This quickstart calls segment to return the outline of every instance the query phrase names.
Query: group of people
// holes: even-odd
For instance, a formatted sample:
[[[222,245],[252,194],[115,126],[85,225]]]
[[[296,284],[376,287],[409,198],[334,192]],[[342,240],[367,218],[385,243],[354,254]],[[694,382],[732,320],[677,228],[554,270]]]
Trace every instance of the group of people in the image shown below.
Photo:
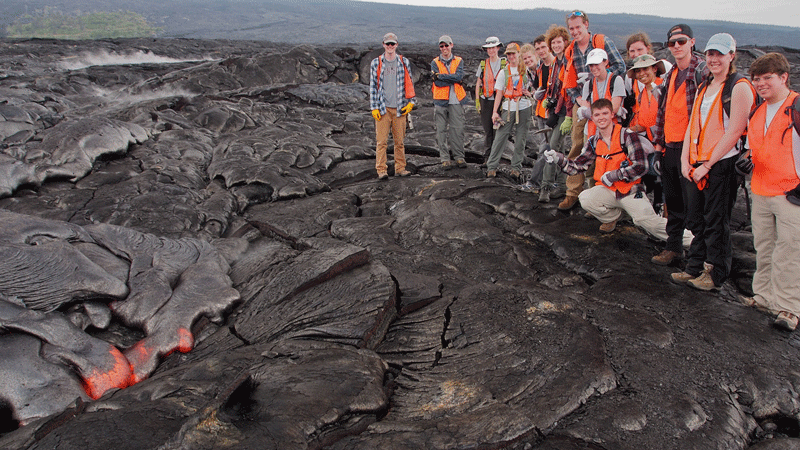
[[[530,124],[537,128],[535,144],[545,164],[539,184],[539,202],[564,196],[557,209],[567,211],[578,205],[601,222],[600,232],[611,233],[625,212],[637,226],[666,243],[663,251],[652,258],[652,263],[666,266],[685,261],[684,269],[671,275],[671,281],[705,291],[718,290],[731,272],[732,255],[730,220],[742,177],[751,177],[753,236],[758,259],[751,297],[743,297],[743,302],[774,314],[776,326],[793,331],[800,319],[800,216],[800,99],[789,87],[789,63],[780,53],[770,53],[757,59],[750,68],[750,80],[736,71],[736,40],[726,32],[713,35],[703,48],[704,58],[694,53],[696,42],[691,27],[682,23],[667,30],[667,45],[675,63],[655,59],[648,35],[639,32],[627,40],[627,53],[633,64],[628,68],[611,38],[589,31],[589,19],[583,11],[574,11],[566,17],[566,27],[555,25],[531,44],[508,43],[501,59],[502,42],[496,37],[488,37],[483,46],[488,56],[478,66],[474,100],[485,135],[486,177],[495,177],[508,139],[513,135],[514,147],[510,162],[510,176],[520,178]],[[370,106],[376,121],[376,168],[380,179],[387,178],[386,153],[389,128],[393,130],[396,175],[407,176],[403,143],[406,116],[416,103],[408,61],[396,53],[397,37],[390,32],[383,37],[384,54],[372,61]],[[453,53],[453,40],[446,35],[439,38],[440,55],[431,62],[436,138],[443,168],[464,167],[464,106],[471,102],[463,85],[464,61]],[[586,174],[595,185],[586,187]]]

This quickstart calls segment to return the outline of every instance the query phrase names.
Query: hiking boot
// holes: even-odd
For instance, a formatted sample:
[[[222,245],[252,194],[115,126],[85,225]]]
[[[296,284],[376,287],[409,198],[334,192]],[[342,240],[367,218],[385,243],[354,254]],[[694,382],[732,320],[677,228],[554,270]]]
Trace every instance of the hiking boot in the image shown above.
[[[555,186],[557,187],[551,187],[550,194],[550,199],[553,200],[563,199],[565,197],[566,193],[565,189]]]
[[[600,228],[599,226],[599,231],[602,233],[610,233],[614,231],[616,226],[617,220],[614,220],[614,221],[606,223],[601,224]]]
[[[564,198],[564,200],[558,205],[557,209],[563,211],[569,211],[577,205],[578,201],[578,197],[569,195]]]
[[[496,177],[496,170],[491,169],[489,170],[488,170],[486,175],[488,179],[489,178],[493,178]]]
[[[677,260],[681,260],[681,255],[676,252],[668,250],[663,250],[661,253],[651,258],[651,262],[658,265],[667,266],[671,264]]]
[[[442,162],[442,166],[443,170],[450,170],[453,168],[453,164],[452,161],[448,160]]]
[[[465,160],[463,159],[458,159],[456,162],[457,166],[460,168],[466,168],[467,166],[467,164]]]
[[[550,199],[550,195],[551,189],[549,186],[546,185],[541,187],[538,200],[539,203],[549,203]]]
[[[529,180],[525,183],[520,185],[518,189],[523,192],[534,193],[536,193],[538,187]]]
[[[795,330],[798,324],[798,317],[795,315],[786,311],[780,311],[777,316],[775,320],[774,325],[777,327],[791,332]]]
[[[515,169],[510,171],[510,175],[512,179],[517,180],[519,179],[521,174],[519,170],[518,170]]]
[[[677,273],[672,273],[670,277],[672,281],[678,284],[687,284],[688,282],[696,277],[686,272],[675,272]]]
[[[692,279],[687,282],[688,285],[694,288],[705,291],[717,290],[718,288],[714,283],[710,273],[713,268],[713,265],[704,262],[704,271],[696,278]]]
[[[404,177],[412,175],[411,174],[411,172],[407,170],[404,169],[399,172],[396,173],[396,176]]]
[[[378,173],[378,180],[382,181],[384,180],[388,180],[389,176],[388,177],[388,173],[384,172],[380,172],[382,173]]]

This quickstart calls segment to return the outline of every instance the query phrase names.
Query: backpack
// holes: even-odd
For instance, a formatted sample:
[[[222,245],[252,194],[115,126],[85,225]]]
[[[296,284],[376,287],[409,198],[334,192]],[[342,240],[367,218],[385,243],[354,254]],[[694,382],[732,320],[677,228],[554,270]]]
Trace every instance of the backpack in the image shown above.
[[[636,102],[635,94],[631,93],[632,94],[627,94],[623,97],[623,101],[620,107],[625,108],[627,113],[625,119],[618,122],[621,126],[628,128],[633,117],[633,107]],[[614,74],[613,72],[609,72],[609,76],[608,83],[610,83],[613,90],[613,84],[619,75]],[[590,99],[593,92],[593,87],[594,83],[589,83],[589,90],[588,94]]]
[[[483,79],[485,72],[486,61],[485,59],[480,61],[480,72],[479,83],[481,93],[483,93]],[[502,71],[504,70],[507,64],[507,62],[506,58],[500,58],[501,70]]]
[[[656,151],[654,146],[649,139],[629,130],[623,126],[623,132],[620,133],[620,146],[625,150],[625,141],[626,131],[632,134],[636,134],[639,139],[642,148],[646,156],[647,164],[647,172],[643,175],[660,176],[660,171],[656,166]]]
[[[735,72],[727,77],[723,85],[721,92],[721,100],[723,109],[728,117],[730,117],[730,113],[732,93],[734,86],[740,81],[745,80],[753,91],[756,98],[757,99],[758,97],[748,79],[743,75],[737,72]],[[741,151],[745,147],[747,132],[746,127],[739,141],[735,147]],[[710,78],[706,77],[702,84],[698,85],[698,92],[704,89],[709,82]],[[760,102],[757,101],[756,102],[751,110],[751,115]]]

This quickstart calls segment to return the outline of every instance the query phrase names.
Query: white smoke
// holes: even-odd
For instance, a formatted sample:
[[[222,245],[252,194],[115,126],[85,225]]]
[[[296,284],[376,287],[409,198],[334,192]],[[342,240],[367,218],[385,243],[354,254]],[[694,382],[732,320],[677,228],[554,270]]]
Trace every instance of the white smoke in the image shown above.
[[[63,70],[77,70],[94,66],[124,65],[139,64],[169,64],[187,62],[211,61],[215,58],[203,57],[199,59],[178,59],[167,57],[157,55],[149,51],[139,51],[132,53],[120,54],[103,50],[97,52],[68,57],[57,65]]]

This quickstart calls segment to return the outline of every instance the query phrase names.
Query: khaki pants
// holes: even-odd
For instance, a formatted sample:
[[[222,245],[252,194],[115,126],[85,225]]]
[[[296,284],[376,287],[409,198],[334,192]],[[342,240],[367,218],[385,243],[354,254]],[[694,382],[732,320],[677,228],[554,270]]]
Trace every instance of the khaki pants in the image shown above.
[[[582,153],[584,144],[584,130],[587,120],[578,118],[577,114],[578,108],[577,104],[573,106],[573,119],[571,136],[572,146],[568,155],[569,159],[573,160]],[[585,172],[579,174],[567,176],[566,183],[567,190],[566,195],[576,197],[583,191],[585,180]]]
[[[394,151],[395,173],[403,171],[406,166],[406,161],[404,149],[404,137],[406,128],[407,116],[404,115],[397,118],[397,110],[394,108],[386,108],[386,113],[376,123],[376,138],[377,142],[376,151],[376,169],[379,175],[387,172],[387,159],[388,137],[391,128],[394,145]]]
[[[753,194],[751,219],[756,255],[756,269],[752,285],[756,302],[775,313],[786,311],[800,317],[800,242],[798,231],[800,227],[800,207],[789,203],[783,195],[769,197]]]
[[[649,200],[645,195],[637,199],[633,193],[617,200],[616,192],[604,186],[596,185],[589,189],[582,191],[579,196],[581,207],[603,223],[608,223],[619,219],[624,211],[632,218],[634,225],[640,228],[653,237],[662,241],[667,241],[666,225],[667,219],[655,213]],[[693,238],[692,232],[684,229],[683,242],[683,247],[689,247]]]

